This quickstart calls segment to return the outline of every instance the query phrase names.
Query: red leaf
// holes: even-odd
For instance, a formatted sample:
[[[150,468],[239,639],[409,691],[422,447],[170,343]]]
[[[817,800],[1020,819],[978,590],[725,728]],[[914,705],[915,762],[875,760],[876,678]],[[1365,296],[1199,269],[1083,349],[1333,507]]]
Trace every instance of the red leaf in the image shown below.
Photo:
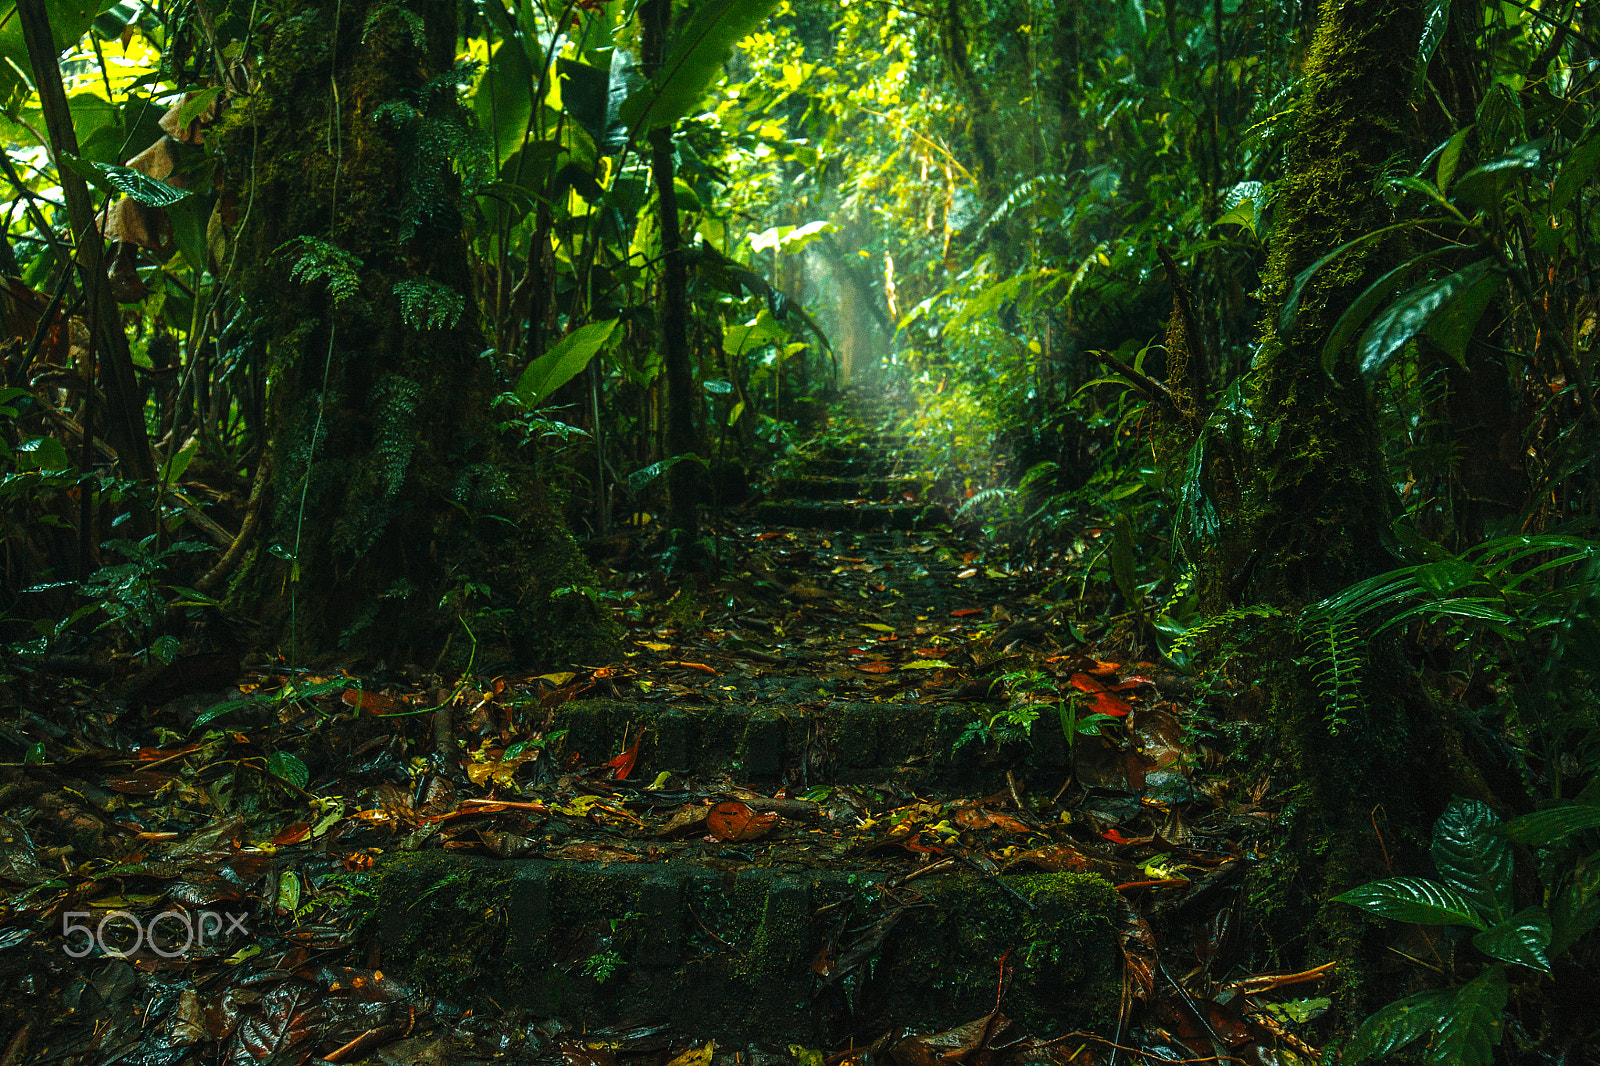
[[[1126,838],[1116,829],[1111,829],[1099,834],[1105,839],[1117,844],[1127,844],[1131,842]]]
[[[297,822],[285,827],[271,838],[271,843],[277,847],[287,846],[299,843],[306,839],[309,835],[311,827],[308,822]]]
[[[952,610],[950,613],[952,617],[963,617],[982,614],[986,612],[987,608],[970,608],[968,609],[962,609]]]
[[[605,763],[604,766],[613,769],[615,780],[625,780],[635,767],[643,734],[642,730],[631,747]]]
[[[1142,684],[1154,684],[1153,679],[1140,675],[1133,675],[1110,687],[1108,691],[1113,691],[1120,692],[1135,688]]]
[[[1132,705],[1125,700],[1103,691],[1096,694],[1092,706],[1094,712],[1108,715],[1114,717],[1122,717],[1128,715],[1132,709]]]
[[[708,665],[694,662],[678,661],[665,661],[660,664],[666,667],[677,667],[692,670],[710,676],[718,676],[718,670]]]
[[[1096,680],[1083,673],[1075,673],[1070,680],[1072,685],[1081,691],[1092,693],[1099,693],[1105,691],[1105,686]]]
[[[861,671],[870,673],[879,674],[887,673],[893,670],[893,664],[883,661],[872,661],[859,664],[854,667]]]
[[[767,834],[780,821],[777,812],[759,813],[741,801],[725,801],[714,806],[707,815],[706,824],[710,833],[721,842],[741,842],[759,839]]]

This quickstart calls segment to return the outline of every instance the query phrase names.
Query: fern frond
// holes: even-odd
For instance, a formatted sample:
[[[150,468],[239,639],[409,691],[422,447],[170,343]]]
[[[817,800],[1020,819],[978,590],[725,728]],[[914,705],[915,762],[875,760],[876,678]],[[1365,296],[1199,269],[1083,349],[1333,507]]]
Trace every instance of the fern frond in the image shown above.
[[[336,306],[359,294],[361,260],[354,255],[316,237],[302,236],[293,239],[278,248],[279,253],[293,245],[299,247],[300,255],[290,271],[291,280],[307,284],[323,281]]]
[[[425,278],[413,278],[397,282],[392,289],[400,299],[402,318],[409,327],[419,330],[432,329],[452,329],[458,322],[465,305],[464,297],[457,291],[439,282]]]
[[[365,43],[374,28],[384,17],[392,14],[399,18],[407,32],[413,45],[419,50],[426,49],[426,29],[424,21],[419,15],[397,4],[390,3],[374,8],[368,16],[363,29],[362,42]]]
[[[958,509],[957,514],[958,518],[966,515],[969,511],[977,509],[992,501],[1007,499],[1015,495],[1016,490],[1006,487],[996,487],[979,491],[964,501]]]
[[[1198,625],[1186,631],[1174,641],[1169,656],[1189,652],[1202,641],[1225,632],[1239,623],[1248,619],[1270,620],[1287,617],[1287,611],[1265,604],[1233,608],[1203,621]]]

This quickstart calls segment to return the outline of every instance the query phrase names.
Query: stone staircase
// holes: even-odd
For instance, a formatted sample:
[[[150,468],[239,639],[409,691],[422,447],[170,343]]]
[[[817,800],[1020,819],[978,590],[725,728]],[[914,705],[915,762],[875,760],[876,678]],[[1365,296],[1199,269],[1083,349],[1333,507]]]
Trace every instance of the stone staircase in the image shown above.
[[[799,470],[774,480],[769,498],[751,508],[746,540],[773,546],[772,566],[799,575],[789,589],[764,584],[771,611],[705,633],[663,631],[631,664],[660,661],[648,694],[570,701],[551,712],[573,770],[554,785],[594,797],[585,808],[552,806],[545,821],[525,834],[483,837],[504,859],[473,857],[435,848],[396,853],[377,865],[365,883],[383,965],[457,1000],[484,998],[595,1031],[625,1032],[665,1025],[677,1036],[754,1048],[863,1046],[890,1031],[937,1033],[994,1011],[1002,958],[1013,968],[1003,1012],[1036,1036],[1114,1023],[1121,989],[1116,936],[1122,901],[1092,863],[994,862],[991,817],[1042,832],[1053,808],[1030,797],[1054,794],[1069,777],[1072,762],[1059,728],[1036,728],[1032,742],[957,745],[970,724],[996,712],[992,670],[911,671],[908,646],[978,623],[981,612],[1020,597],[1007,578],[970,569],[898,437],[880,430],[887,412],[867,410],[855,442],[813,448]],[[731,839],[663,820],[712,800],[735,801],[775,826],[769,831]],[[584,771],[632,744],[637,760],[625,782]],[[910,810],[946,820],[939,836],[883,828]],[[689,666],[718,677],[681,691],[659,680]],[[849,654],[893,645],[892,674]]]

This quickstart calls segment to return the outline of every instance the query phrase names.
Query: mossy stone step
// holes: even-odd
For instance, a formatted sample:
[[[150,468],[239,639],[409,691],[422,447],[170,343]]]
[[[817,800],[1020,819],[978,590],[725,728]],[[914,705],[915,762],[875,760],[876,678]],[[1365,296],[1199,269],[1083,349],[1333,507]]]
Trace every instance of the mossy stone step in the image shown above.
[[[948,518],[946,510],[938,505],[849,504],[827,501],[768,501],[756,505],[756,519],[764,524],[828,530],[870,529],[921,530],[945,524]]]
[[[915,466],[889,458],[879,458],[863,453],[855,458],[814,458],[807,461],[801,470],[802,476],[812,476],[850,479],[902,477]]]
[[[711,707],[615,700],[577,700],[555,710],[555,728],[567,730],[566,751],[579,753],[591,765],[622,751],[643,733],[634,776],[645,781],[664,771],[711,780],[727,773],[746,783],[774,783],[794,779],[810,783],[873,784],[889,782],[925,792],[981,795],[1006,787],[1007,770],[1048,783],[1052,790],[1067,774],[1071,758],[1061,731],[1046,721],[1032,731],[1031,741],[1005,745],[997,752],[986,752],[980,744],[956,745],[971,722],[994,713],[991,705],[975,703],[922,704],[906,701],[876,703],[832,701],[818,705],[736,704]]]
[[[383,971],[464,1005],[480,998],[590,1028],[626,1021],[663,1020],[697,1040],[775,1045],[868,1041],[893,1024],[922,1032],[940,1031],[982,1016],[993,1008],[999,958],[1010,949],[1017,968],[1003,1010],[1034,1032],[1052,1034],[1114,1019],[1120,990],[1113,923],[1121,905],[1111,885],[1092,874],[1064,873],[983,877],[959,869],[879,892],[883,873],[699,865],[683,862],[611,863],[487,859],[438,849],[384,856],[371,871],[353,876],[364,927],[377,939]]]
[[[859,478],[813,477],[802,476],[779,479],[775,486],[775,496],[798,499],[821,500],[854,499],[860,497],[876,499],[898,494],[919,492],[920,484],[916,479],[871,477]]]

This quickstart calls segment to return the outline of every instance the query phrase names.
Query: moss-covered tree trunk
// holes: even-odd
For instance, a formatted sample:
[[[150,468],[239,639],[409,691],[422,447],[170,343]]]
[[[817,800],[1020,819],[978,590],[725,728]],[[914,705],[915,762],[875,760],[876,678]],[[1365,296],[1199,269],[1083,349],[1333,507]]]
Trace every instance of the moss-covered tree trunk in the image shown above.
[[[571,536],[546,502],[528,461],[497,433],[491,400],[506,387],[483,351],[463,232],[457,176],[474,150],[466,115],[456,101],[454,0],[305,0],[284,5],[266,31],[258,84],[231,109],[219,138],[228,188],[239,204],[231,279],[245,309],[235,328],[252,330],[269,369],[271,508],[259,543],[232,586],[229,605],[260,625],[260,641],[303,657],[362,654],[432,663],[451,641],[450,661],[461,664],[475,639],[479,663],[542,657],[593,660],[609,654],[610,634],[581,590],[593,581]]]
[[[1351,884],[1385,875],[1388,856],[1404,866],[1419,853],[1413,847],[1453,788],[1447,765],[1455,756],[1394,644],[1335,651],[1302,609],[1352,583],[1398,565],[1386,550],[1389,499],[1372,404],[1348,347],[1326,371],[1322,349],[1338,316],[1403,250],[1385,236],[1363,243],[1316,273],[1304,290],[1290,331],[1277,328],[1295,278],[1327,253],[1395,221],[1378,187],[1388,168],[1406,163],[1411,88],[1422,24],[1420,0],[1327,0],[1305,70],[1305,87],[1290,148],[1289,172],[1274,198],[1276,219],[1266,279],[1266,328],[1250,377],[1253,430],[1243,440],[1233,539],[1212,557],[1208,596],[1215,608],[1228,603],[1275,609],[1284,625],[1260,665],[1267,697],[1263,755],[1275,788],[1288,793],[1290,838],[1257,873],[1262,925],[1315,957],[1365,958],[1354,909],[1325,901]],[[1358,698],[1331,699],[1324,683],[1330,654],[1362,672]]]

